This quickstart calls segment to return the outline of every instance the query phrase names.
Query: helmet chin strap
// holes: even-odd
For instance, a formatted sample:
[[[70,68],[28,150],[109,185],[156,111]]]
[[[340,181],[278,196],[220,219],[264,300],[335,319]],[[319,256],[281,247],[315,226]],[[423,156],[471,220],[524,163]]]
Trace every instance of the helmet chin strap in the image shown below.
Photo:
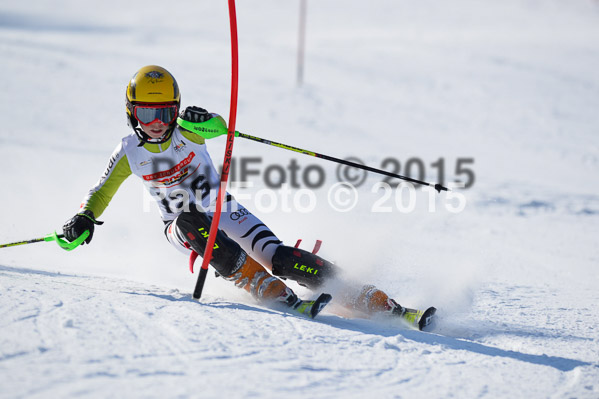
[[[147,143],[150,144],[161,144],[169,140],[173,132],[175,127],[175,123],[170,124],[168,128],[165,132],[161,137],[156,139],[152,138],[143,131],[139,125],[136,120],[131,120],[134,118],[129,117],[129,124],[136,134],[140,141],[138,145],[140,147]]]
[[[165,132],[161,137],[156,139],[152,138],[145,133],[142,129],[138,127],[134,128],[134,130],[140,140],[140,144],[137,146],[142,146],[147,143],[150,144],[160,144],[164,143],[169,140],[174,130],[174,125],[171,125]]]

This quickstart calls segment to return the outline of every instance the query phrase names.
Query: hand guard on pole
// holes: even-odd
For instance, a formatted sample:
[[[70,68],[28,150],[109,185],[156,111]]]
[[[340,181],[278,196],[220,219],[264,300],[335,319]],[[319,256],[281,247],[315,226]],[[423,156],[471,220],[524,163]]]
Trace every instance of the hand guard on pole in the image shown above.
[[[70,219],[64,224],[63,229],[64,237],[70,242],[77,240],[85,231],[89,231],[89,235],[85,240],[83,244],[85,243],[89,244],[93,237],[94,229],[94,225],[101,225],[104,223],[96,220],[92,211],[86,210],[80,213],[79,213]]]

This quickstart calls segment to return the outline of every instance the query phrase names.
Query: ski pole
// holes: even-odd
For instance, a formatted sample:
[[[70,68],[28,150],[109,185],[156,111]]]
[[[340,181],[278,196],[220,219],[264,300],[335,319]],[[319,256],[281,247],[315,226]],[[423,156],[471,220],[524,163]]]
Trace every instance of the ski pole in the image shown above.
[[[439,192],[442,191],[451,191],[439,183],[431,183],[404,176],[365,165],[319,153],[280,143],[236,131],[235,132],[235,137],[239,137],[261,143],[314,157],[368,171],[426,186],[432,187]],[[228,134],[228,130],[223,128],[218,127],[204,128],[201,123],[187,121],[179,117],[176,122],[184,129],[198,134],[206,139],[214,138],[223,135]]]
[[[4,244],[0,244],[0,248],[4,248],[28,244],[40,242],[49,242],[54,241],[62,248],[68,251],[70,251],[81,245],[90,234],[89,230],[87,230],[73,242],[69,242],[63,239],[65,235],[61,234],[53,233],[40,238]]]
[[[432,187],[439,192],[442,191],[449,191],[449,189],[438,183],[430,183],[386,171],[346,160],[337,158],[330,156],[279,143],[268,140],[239,132],[236,132],[236,136],[272,146],[307,155],[342,164],[364,170],[404,180],[418,184]]]

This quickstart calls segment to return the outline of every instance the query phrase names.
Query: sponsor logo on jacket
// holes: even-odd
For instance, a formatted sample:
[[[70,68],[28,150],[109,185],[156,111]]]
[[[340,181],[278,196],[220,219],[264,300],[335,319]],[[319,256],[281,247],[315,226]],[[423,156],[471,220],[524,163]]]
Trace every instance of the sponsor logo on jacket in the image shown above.
[[[144,180],[149,182],[151,181],[154,186],[159,187],[161,186],[166,187],[174,185],[179,183],[189,176],[189,166],[194,158],[196,153],[191,152],[188,157],[184,158],[181,162],[170,169],[142,176]]]
[[[181,142],[178,144],[174,145],[173,149],[174,149],[175,152],[179,152],[183,150],[185,148],[186,144],[182,139]]]
[[[116,165],[118,158],[119,160],[120,154],[118,153],[114,154],[113,154],[110,159],[107,167],[104,173],[101,177],[101,180],[103,180],[107,178],[111,172],[113,168]]]

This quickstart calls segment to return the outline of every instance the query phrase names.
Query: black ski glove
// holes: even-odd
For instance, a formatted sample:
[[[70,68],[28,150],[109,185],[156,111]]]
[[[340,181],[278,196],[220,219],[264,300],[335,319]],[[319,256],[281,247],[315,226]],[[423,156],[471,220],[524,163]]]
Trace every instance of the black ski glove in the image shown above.
[[[94,230],[94,225],[100,225],[104,223],[96,220],[92,211],[86,210],[76,215],[66,222],[63,227],[63,232],[66,239],[70,242],[74,241],[82,234],[88,229],[90,233],[84,243],[90,243],[92,239]]]
[[[188,106],[185,110],[180,112],[180,118],[186,121],[197,123],[205,122],[213,117],[211,113],[202,108],[194,106]]]

